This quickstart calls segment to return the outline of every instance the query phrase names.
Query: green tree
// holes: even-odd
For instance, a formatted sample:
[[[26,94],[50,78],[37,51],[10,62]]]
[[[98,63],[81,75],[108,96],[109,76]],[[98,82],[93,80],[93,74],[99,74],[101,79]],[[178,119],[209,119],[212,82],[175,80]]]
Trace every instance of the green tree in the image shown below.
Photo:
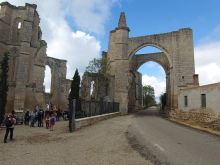
[[[69,99],[79,99],[79,95],[80,83],[80,77],[78,71],[78,69],[76,69],[73,79],[71,85],[71,90],[69,94]]]
[[[80,110],[79,94],[80,84],[80,77],[78,71],[78,69],[76,69],[71,85],[71,90],[69,94],[68,101],[69,99],[69,111],[70,115],[69,122],[69,128],[70,132],[73,132],[75,129],[75,116],[76,112]],[[73,99],[77,100],[76,101],[75,108],[76,108],[74,112],[73,105]]]
[[[94,59],[90,61],[88,66],[86,67],[86,71],[90,73],[99,73],[101,69],[102,60],[100,59],[94,58]]]
[[[0,77],[0,125],[3,121],[5,112],[5,108],[7,101],[7,97],[8,85],[7,81],[8,75],[9,65],[8,67],[9,53],[5,53],[3,59],[0,64],[0,72],[1,70]]]
[[[152,106],[156,104],[155,97],[154,89],[153,87],[149,85],[145,85],[144,87],[143,85],[143,101],[144,107],[148,107]]]
[[[110,69],[110,64],[108,59],[106,55],[103,55],[101,59],[94,58],[94,59],[89,62],[89,64],[86,68],[86,72],[93,73],[97,73],[98,75],[98,76],[107,78],[108,74],[108,72]]]
[[[107,92],[108,84],[108,80],[109,76],[108,72],[110,69],[110,64],[108,59],[106,55],[103,55],[101,59],[97,59],[95,58],[89,62],[89,64],[86,68],[86,72],[89,74],[94,74],[94,72],[97,76],[97,80],[99,80],[95,82],[96,84],[96,96],[93,96],[97,99],[100,99],[100,94],[103,87],[107,89],[106,90]]]

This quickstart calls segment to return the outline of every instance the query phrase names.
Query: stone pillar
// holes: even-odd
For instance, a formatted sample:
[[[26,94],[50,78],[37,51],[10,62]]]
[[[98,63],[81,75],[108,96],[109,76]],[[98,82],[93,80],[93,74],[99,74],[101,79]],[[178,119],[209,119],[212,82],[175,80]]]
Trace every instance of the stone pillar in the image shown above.
[[[28,49],[30,45],[28,44],[30,43],[22,42],[21,45],[20,54],[18,58],[18,64],[16,78],[15,96],[14,106],[14,110],[17,111],[23,111],[24,109],[25,98],[26,92],[26,87],[28,79],[29,63],[30,54],[28,53],[30,52]]]

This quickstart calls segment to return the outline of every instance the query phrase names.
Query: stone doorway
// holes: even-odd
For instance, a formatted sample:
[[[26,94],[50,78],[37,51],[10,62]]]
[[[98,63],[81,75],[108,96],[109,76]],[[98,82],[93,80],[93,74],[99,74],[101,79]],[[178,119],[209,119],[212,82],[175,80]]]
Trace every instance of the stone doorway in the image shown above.
[[[154,62],[160,65],[163,69],[165,73],[166,81],[166,88],[165,92],[167,93],[167,99],[166,103],[168,108],[170,105],[170,101],[169,103],[171,93],[170,93],[172,89],[170,89],[170,78],[169,74],[170,70],[170,64],[168,58],[164,52],[160,49],[148,45],[145,47],[143,47],[138,51],[131,56],[129,60],[130,60],[130,72],[132,72],[133,73],[129,75],[132,76],[128,79],[132,82],[129,82],[130,86],[129,85],[129,90],[128,99],[129,97],[128,106],[128,112],[130,112],[139,110],[143,108],[143,104],[142,99],[143,101],[142,80],[142,74],[139,72],[139,68],[143,65],[149,62]]]

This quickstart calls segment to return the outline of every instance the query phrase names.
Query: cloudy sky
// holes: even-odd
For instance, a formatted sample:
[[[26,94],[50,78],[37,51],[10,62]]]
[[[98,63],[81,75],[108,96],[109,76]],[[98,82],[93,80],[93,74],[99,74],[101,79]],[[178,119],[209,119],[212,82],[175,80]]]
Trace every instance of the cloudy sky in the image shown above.
[[[125,11],[127,19],[127,23],[131,30],[129,36],[138,36],[173,31],[185,27],[193,28],[194,37],[196,73],[199,74],[201,85],[220,81],[220,14],[219,10],[220,4],[219,0],[161,0],[149,1],[151,0],[7,0],[14,5],[23,5],[26,3],[34,3],[38,5],[37,9],[41,19],[41,26],[43,34],[43,38],[48,43],[47,54],[52,57],[64,59],[68,60],[67,69],[68,69],[67,78],[71,79],[77,67],[82,74],[89,61],[95,57],[100,57],[101,50],[107,50],[108,46],[108,39],[109,31],[113,29],[117,26],[118,19],[120,11]],[[164,71],[159,64],[148,62],[139,69],[143,75],[143,84],[148,84],[154,86],[156,95],[159,96],[165,89],[165,76]],[[153,49],[145,50],[147,52],[156,51]]]

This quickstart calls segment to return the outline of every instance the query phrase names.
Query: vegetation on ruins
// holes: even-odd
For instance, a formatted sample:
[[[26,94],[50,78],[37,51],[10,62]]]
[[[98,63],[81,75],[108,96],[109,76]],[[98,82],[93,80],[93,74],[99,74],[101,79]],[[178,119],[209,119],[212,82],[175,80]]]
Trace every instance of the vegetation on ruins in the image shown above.
[[[86,68],[86,72],[91,73],[97,73],[99,77],[102,77],[107,78],[108,74],[108,70],[110,69],[110,64],[107,58],[107,56],[101,56],[103,57],[99,59],[95,58],[89,62],[89,64]]]
[[[86,68],[86,72],[89,74],[95,74],[97,76],[97,80],[99,80],[95,82],[96,84],[96,90],[97,90],[96,94],[98,97],[101,92],[101,88],[105,87],[107,90],[108,85],[110,65],[109,61],[106,55],[103,55],[102,58],[99,59],[95,58],[89,62],[89,64]],[[95,96],[96,99],[100,99],[102,98],[98,98]]]
[[[5,53],[2,60],[0,64],[0,72],[1,70],[0,75],[0,124],[2,123],[4,119],[5,109],[7,101],[7,97],[8,85],[7,81],[8,75],[9,65],[8,67],[9,53]]]
[[[149,107],[155,105],[156,105],[155,96],[154,89],[153,87],[149,85],[145,85],[144,87],[143,85],[143,103],[144,107]]]
[[[86,71],[90,73],[99,73],[101,68],[101,64],[102,60],[100,59],[95,58],[93,59],[88,63],[90,64],[86,67]]]

